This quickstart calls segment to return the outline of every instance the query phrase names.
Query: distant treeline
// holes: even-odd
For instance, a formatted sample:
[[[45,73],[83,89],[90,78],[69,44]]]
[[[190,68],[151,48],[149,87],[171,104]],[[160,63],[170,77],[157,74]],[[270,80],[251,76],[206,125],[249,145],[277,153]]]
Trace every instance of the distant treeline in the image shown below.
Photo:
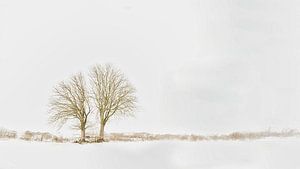
[[[54,135],[50,133],[46,132],[35,132],[27,131],[18,135],[18,133],[17,132],[13,130],[9,130],[4,128],[0,128],[0,139],[16,139],[18,138],[22,140],[29,141],[39,141],[52,142],[56,142],[60,143],[65,142],[69,142],[69,139]]]
[[[106,134],[107,142],[114,141],[130,142],[139,141],[154,141],[169,140],[192,141],[207,141],[214,140],[212,141],[223,140],[251,140],[262,139],[271,137],[275,137],[279,138],[284,137],[289,137],[300,136],[300,132],[297,130],[290,130],[274,131],[266,130],[268,131],[256,132],[235,132],[227,134],[217,135],[211,135],[207,136],[201,135],[187,135],[165,134],[154,134],[142,132],[140,133],[110,133]],[[1,128],[0,131],[0,139],[16,139],[18,138],[22,140],[29,141],[35,141],[52,142],[61,143],[70,142],[77,143],[79,139],[75,137],[73,138],[68,138],[57,136],[47,132],[34,132],[28,131],[21,133],[19,137],[16,131]],[[87,142],[94,143],[92,142],[97,142],[98,136],[87,135]]]
[[[271,131],[267,130],[269,131],[255,132],[234,132],[229,134],[217,135],[204,136],[202,135],[185,135],[165,134],[161,134],[139,133],[113,133],[109,134],[106,136],[109,141],[146,141],[173,140],[192,141],[219,140],[250,140],[261,139],[271,137],[287,137],[300,136],[300,132],[297,130],[284,130],[279,132]]]

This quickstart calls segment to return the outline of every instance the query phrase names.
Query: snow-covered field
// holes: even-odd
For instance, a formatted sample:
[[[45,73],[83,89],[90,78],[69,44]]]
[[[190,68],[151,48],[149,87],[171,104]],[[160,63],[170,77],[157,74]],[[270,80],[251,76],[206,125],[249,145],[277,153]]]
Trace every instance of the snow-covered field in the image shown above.
[[[89,144],[83,145],[67,143],[63,144],[35,142],[30,142],[15,140],[0,141],[0,169],[58,169],[62,168],[83,169],[180,169],[300,169],[300,138],[289,138],[283,139],[277,138],[269,139],[250,141],[205,141],[195,142],[173,141],[141,142],[113,142],[101,144]]]

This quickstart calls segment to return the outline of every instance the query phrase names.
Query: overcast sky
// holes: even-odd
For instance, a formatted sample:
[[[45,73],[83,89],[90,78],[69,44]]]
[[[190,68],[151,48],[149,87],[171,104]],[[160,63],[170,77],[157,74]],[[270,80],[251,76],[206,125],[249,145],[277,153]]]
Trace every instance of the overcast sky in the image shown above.
[[[169,133],[217,133],[241,130],[252,130],[300,128],[300,28],[300,2],[296,0],[227,0],[223,1],[211,0],[112,0],[108,1],[96,0],[53,0],[49,1],[31,0],[0,0],[0,126],[17,130],[57,131],[47,124],[48,103],[53,87],[59,82],[80,71],[87,73],[90,67],[96,64],[111,63],[122,70],[137,89],[139,102],[136,117],[128,119],[117,119],[107,126],[108,132],[127,131],[139,131]]]

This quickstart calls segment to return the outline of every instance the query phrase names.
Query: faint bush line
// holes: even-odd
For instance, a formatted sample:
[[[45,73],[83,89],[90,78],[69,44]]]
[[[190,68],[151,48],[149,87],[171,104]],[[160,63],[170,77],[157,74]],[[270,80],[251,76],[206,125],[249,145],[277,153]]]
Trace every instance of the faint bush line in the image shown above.
[[[235,132],[227,134],[217,135],[211,135],[207,136],[199,135],[183,135],[165,134],[161,134],[139,133],[133,133],[129,134],[123,133],[112,133],[107,135],[108,140],[111,141],[149,141],[170,140],[192,141],[203,141],[234,140],[254,140],[272,137],[280,138],[289,137],[300,136],[300,132],[297,130],[283,130],[279,132],[273,131],[271,131],[267,130],[269,131],[255,132]]]
[[[193,141],[191,142],[200,141],[227,141],[250,140],[255,140],[267,138],[277,138],[296,137],[300,136],[300,131],[292,129],[286,129],[288,130],[276,131],[272,131],[268,130],[260,132],[235,132],[227,134],[217,135],[210,135],[206,136],[202,135],[193,135],[195,134],[188,135],[166,134],[153,134],[144,132],[136,133],[109,133],[105,134],[108,142],[120,141],[121,142],[131,142],[154,141],[172,140],[185,141]],[[53,142],[59,143],[63,143],[70,142],[77,143],[78,137],[68,138],[57,136],[47,132],[36,132],[26,131],[20,135],[19,139],[27,141]],[[16,131],[0,128],[0,139],[17,139],[18,136]],[[98,136],[91,135],[87,135],[87,142],[91,143],[95,143],[99,139]]]
[[[17,132],[15,131],[2,128],[0,128],[0,138],[3,139],[13,139],[17,138]]]

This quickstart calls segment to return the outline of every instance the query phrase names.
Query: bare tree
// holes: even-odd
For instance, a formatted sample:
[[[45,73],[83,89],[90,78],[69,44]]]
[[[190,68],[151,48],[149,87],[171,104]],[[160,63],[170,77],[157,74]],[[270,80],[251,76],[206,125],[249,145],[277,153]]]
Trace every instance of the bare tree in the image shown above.
[[[74,126],[81,131],[80,141],[83,142],[85,141],[85,133],[87,126],[88,128],[87,124],[88,116],[91,114],[92,110],[90,106],[90,101],[87,88],[84,79],[83,75],[81,73],[71,77],[70,81],[65,82],[61,82],[58,86],[54,88],[54,94],[51,100],[50,105],[50,116],[49,121],[57,125],[61,128],[67,121],[71,121],[75,122]]]
[[[135,89],[129,82],[125,77],[119,70],[115,69],[110,65],[100,66],[102,65],[97,65],[92,68],[90,72],[90,76],[92,87],[92,96],[99,115],[100,128],[99,139],[98,141],[104,141],[104,130],[105,126],[110,119],[114,116],[127,115],[131,115],[136,106],[136,102]]]

